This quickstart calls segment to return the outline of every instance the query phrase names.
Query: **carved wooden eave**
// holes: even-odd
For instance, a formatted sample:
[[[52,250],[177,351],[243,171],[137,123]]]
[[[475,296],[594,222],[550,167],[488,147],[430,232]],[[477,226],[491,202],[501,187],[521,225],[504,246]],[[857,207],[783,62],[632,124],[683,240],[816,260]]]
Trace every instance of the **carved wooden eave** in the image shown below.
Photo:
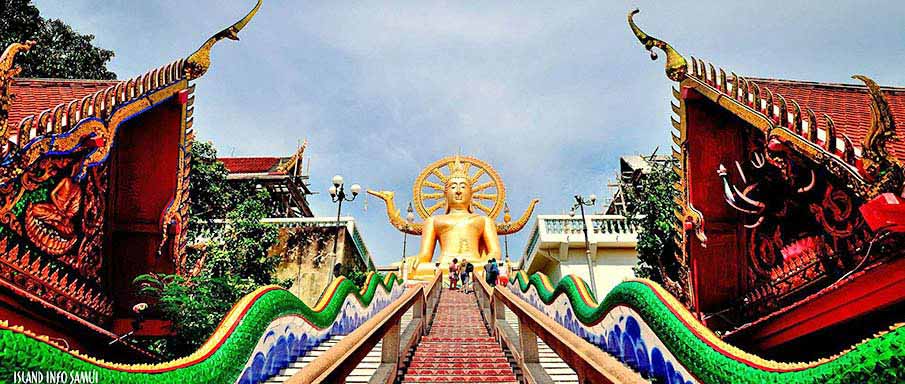
[[[8,130],[8,121],[10,105],[14,96],[9,92],[12,79],[21,72],[21,67],[15,66],[14,61],[17,55],[21,53],[27,52],[36,44],[35,41],[30,40],[23,43],[14,43],[6,48],[0,57],[0,139],[0,143],[5,142]]]
[[[868,181],[859,169],[858,162],[863,158],[854,154],[860,151],[863,155],[870,152],[863,148],[872,148],[864,144],[857,149],[846,136],[835,136],[833,119],[824,113],[829,129],[823,131],[827,139],[822,142],[817,140],[819,130],[813,110],[806,109],[804,120],[797,101],[785,98],[781,95],[771,93],[764,87],[766,97],[758,97],[754,90],[757,86],[752,82],[738,76],[730,77],[720,71],[715,80],[702,71],[693,71],[680,82],[682,89],[692,89],[759,130],[767,137],[778,139],[803,157],[813,162],[817,167],[825,169],[837,178],[858,197],[868,200],[883,192],[890,191],[896,186]],[[894,166],[899,163],[889,155],[886,165]],[[877,109],[877,98],[872,98],[873,104],[872,109]],[[789,104],[796,108],[795,113],[787,110]],[[703,61],[691,58],[703,67]],[[736,88],[729,84],[747,84]],[[873,131],[887,131],[884,129],[873,129]]]
[[[749,132],[765,144],[779,142],[785,150],[812,170],[820,170],[834,186],[845,190],[854,198],[864,203],[888,191],[900,196],[905,185],[905,172],[901,163],[887,148],[888,142],[895,140],[896,128],[886,93],[868,77],[857,75],[852,77],[865,83],[870,109],[870,126],[858,147],[846,134],[859,126],[851,126],[851,116],[828,110],[818,115],[808,104],[782,94],[795,89],[783,86],[781,81],[743,77],[693,57],[686,59],[668,43],[648,35],[635,24],[633,17],[639,12],[635,10],[628,14],[628,26],[655,60],[654,47],[666,54],[666,74],[668,78],[679,83],[672,93],[675,101],[671,103],[674,148],[672,152],[676,162],[674,169],[679,181],[673,186],[678,192],[676,216],[677,247],[680,251],[679,261],[687,271],[691,270],[690,257],[695,246],[707,246],[705,216],[693,206],[689,187],[689,143],[687,135],[689,127],[687,100],[694,98],[706,100],[731,114],[752,128]],[[691,277],[684,283],[690,296],[685,304],[694,309],[699,307],[693,286],[698,283]],[[816,86],[850,91],[865,92],[863,87],[820,84]],[[861,111],[858,115],[862,130],[867,122],[862,104],[858,104]],[[831,115],[835,115],[848,124],[838,131]]]
[[[258,0],[254,8],[242,19],[214,35],[203,43],[201,47],[186,58],[178,60],[140,75],[78,100],[73,100],[24,118],[18,123],[19,131],[17,142],[19,149],[37,137],[63,133],[71,130],[86,120],[91,119],[109,120],[115,112],[127,104],[146,98],[150,95],[175,84],[183,82],[181,88],[186,90],[188,81],[197,79],[206,73],[211,64],[210,57],[211,48],[219,41],[226,38],[238,41],[238,33],[253,17],[261,6],[263,0]]]
[[[766,137],[778,139],[790,146],[793,150],[836,177],[858,197],[868,200],[883,192],[901,192],[903,177],[901,163],[885,149],[887,141],[895,139],[895,124],[884,94],[872,80],[862,75],[852,76],[866,84],[870,95],[872,117],[871,128],[858,149],[846,135],[837,136],[832,118],[826,114],[822,116],[826,121],[825,140],[819,141],[817,119],[814,112],[807,108],[803,111],[796,100],[787,99],[780,94],[775,94],[765,87],[762,91],[756,83],[734,73],[727,75],[725,71],[694,57],[687,61],[668,44],[644,33],[635,24],[631,17],[639,11],[635,10],[628,15],[629,25],[639,40],[649,51],[653,47],[658,47],[667,53],[666,76],[679,83],[682,89],[692,89],[761,131]],[[673,110],[678,116],[678,121],[672,121],[679,134],[674,140],[675,144],[684,151],[684,104],[678,91],[673,93],[680,105],[673,105]],[[682,156],[678,153],[677,158],[681,164]]]
[[[186,58],[178,60],[84,97],[72,100],[22,118],[18,123],[15,140],[6,129],[0,132],[0,185],[11,189],[14,181],[45,156],[67,154],[88,148],[72,176],[77,180],[83,179],[89,170],[106,162],[114,145],[120,125],[135,116],[164,103],[177,101],[181,108],[181,128],[175,193],[160,219],[161,233],[167,237],[169,227],[176,224],[174,247],[175,264],[181,266],[184,257],[185,235],[182,225],[187,219],[188,205],[188,183],[190,152],[193,139],[192,125],[194,84],[189,83],[205,74],[210,65],[210,50],[216,42],[225,38],[238,40],[237,34],[254,16],[263,1],[258,0],[253,9],[241,20],[211,37],[196,51]],[[0,272],[12,274],[16,279],[0,279],[0,284],[40,306],[94,330],[113,315],[112,303],[109,298],[83,283],[79,275],[49,270],[48,264],[26,250],[7,245],[6,236],[0,236]],[[3,64],[1,91],[8,96],[9,80],[19,72],[11,63],[15,54],[27,50],[33,43],[11,45],[0,60]],[[21,199],[22,193],[5,192],[11,198],[0,209],[0,214],[6,214]],[[2,114],[4,127],[6,114]],[[167,243],[165,237],[160,244]],[[9,111],[6,103],[4,112]]]

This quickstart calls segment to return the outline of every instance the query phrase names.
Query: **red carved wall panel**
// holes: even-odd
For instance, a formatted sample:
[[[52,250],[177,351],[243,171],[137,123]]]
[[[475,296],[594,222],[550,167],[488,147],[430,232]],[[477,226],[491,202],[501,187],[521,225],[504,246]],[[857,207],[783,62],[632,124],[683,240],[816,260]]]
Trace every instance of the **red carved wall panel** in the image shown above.
[[[178,161],[182,131],[181,126],[182,113],[179,105],[171,100],[148,113],[133,118],[120,127],[117,137],[117,144],[111,156],[110,218],[109,222],[110,246],[106,248],[110,267],[109,290],[116,304],[115,313],[119,315],[129,315],[131,306],[135,303],[131,281],[137,275],[150,272],[174,273],[173,256],[168,254],[157,255],[162,235],[160,225],[161,215],[175,192]],[[164,252],[173,248],[165,247]]]
[[[696,241],[692,242],[689,256],[694,259],[697,270],[691,273],[698,283],[694,289],[700,309],[705,312],[719,310],[731,300],[742,294],[746,288],[743,279],[739,279],[746,267],[746,259],[740,249],[746,242],[739,234],[737,213],[722,202],[722,186],[716,172],[720,164],[730,164],[739,159],[739,154],[745,152],[746,136],[743,122],[719,107],[699,97],[696,92],[690,91],[685,99],[687,134],[687,166],[686,181],[691,204],[703,213],[706,220],[706,232],[708,243],[706,248]]]

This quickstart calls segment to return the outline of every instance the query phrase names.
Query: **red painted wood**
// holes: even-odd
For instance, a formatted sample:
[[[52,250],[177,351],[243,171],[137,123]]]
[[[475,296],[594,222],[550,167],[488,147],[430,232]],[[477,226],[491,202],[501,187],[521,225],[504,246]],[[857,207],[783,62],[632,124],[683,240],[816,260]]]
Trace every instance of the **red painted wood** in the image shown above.
[[[905,199],[899,197],[892,193],[884,193],[861,206],[860,210],[865,220],[872,230],[877,231],[881,229],[897,232],[905,232]]]
[[[177,102],[181,105],[185,105],[188,101],[189,95],[189,91],[187,90],[182,90],[177,93]]]
[[[798,338],[846,321],[867,315],[871,312],[901,302],[905,299],[902,295],[905,290],[905,259],[898,259],[886,264],[879,265],[857,276],[853,279],[824,294],[820,294],[800,305],[789,310],[754,330],[745,333],[760,349],[771,349]]]
[[[738,213],[723,202],[722,184],[717,172],[719,165],[731,166],[735,161],[747,161],[746,145],[749,137],[747,124],[701,95],[693,89],[683,88],[682,95],[685,104],[686,144],[687,148],[685,152],[686,184],[689,202],[704,215],[705,221],[704,229],[708,239],[707,247],[703,246],[691,232],[687,237],[687,244],[694,282],[693,293],[696,311],[709,312],[720,310],[747,290],[746,281],[743,277],[747,267],[747,257],[744,251],[746,243],[744,233],[740,227]]]
[[[132,317],[131,307],[139,301],[134,295],[132,280],[138,275],[150,272],[174,273],[173,255],[168,253],[173,247],[164,247],[164,255],[158,255],[160,241],[163,237],[159,223],[161,215],[175,193],[183,107],[174,101],[159,105],[122,124],[117,131],[116,144],[111,154],[107,225],[108,241],[105,247],[108,268],[107,285],[114,302],[114,317]]]
[[[134,336],[149,337],[169,336],[174,334],[174,332],[171,328],[172,326],[172,322],[167,320],[151,319],[147,319],[141,322],[140,329],[133,334]],[[125,334],[133,330],[133,319],[129,318],[120,318],[113,321],[113,333],[120,335]]]

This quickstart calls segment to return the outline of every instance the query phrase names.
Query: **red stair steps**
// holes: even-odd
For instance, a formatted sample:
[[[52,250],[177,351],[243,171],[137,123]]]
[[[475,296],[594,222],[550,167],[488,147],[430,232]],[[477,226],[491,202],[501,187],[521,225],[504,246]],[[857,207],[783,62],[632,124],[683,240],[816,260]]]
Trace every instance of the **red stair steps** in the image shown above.
[[[457,291],[443,291],[429,334],[422,338],[412,357],[402,383],[517,383],[516,377],[502,349],[495,339],[488,334],[474,297]]]
[[[466,362],[423,362],[413,363],[408,366],[409,370],[422,369],[449,369],[453,368],[470,369],[480,368],[481,369],[500,369],[509,368],[508,362],[504,361],[487,362],[475,361],[468,361]]]

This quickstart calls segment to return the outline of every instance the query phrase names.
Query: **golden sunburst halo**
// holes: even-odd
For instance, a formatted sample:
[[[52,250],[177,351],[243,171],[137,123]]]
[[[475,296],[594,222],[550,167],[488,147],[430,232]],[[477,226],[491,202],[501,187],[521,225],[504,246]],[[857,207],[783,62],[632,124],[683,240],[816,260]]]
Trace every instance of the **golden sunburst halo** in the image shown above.
[[[495,220],[503,208],[505,199],[505,187],[500,176],[490,165],[476,158],[465,156],[459,156],[459,160],[468,176],[473,192],[471,208],[474,213],[482,213]],[[418,176],[413,187],[413,197],[415,209],[423,220],[438,212],[445,213],[446,209],[444,189],[455,162],[455,156],[449,156],[436,161],[424,168]]]

